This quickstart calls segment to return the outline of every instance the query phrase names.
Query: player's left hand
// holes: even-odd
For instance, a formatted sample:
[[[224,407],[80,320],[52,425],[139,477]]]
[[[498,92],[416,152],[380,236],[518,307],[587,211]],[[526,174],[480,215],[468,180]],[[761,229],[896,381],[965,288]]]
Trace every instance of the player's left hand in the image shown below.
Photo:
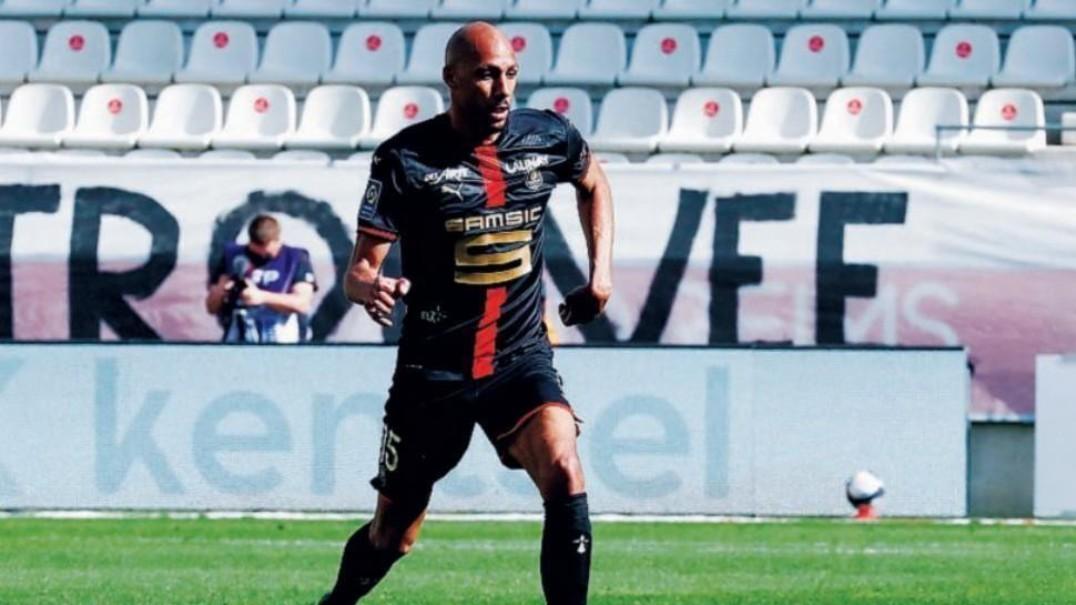
[[[602,314],[612,293],[612,285],[603,285],[591,283],[574,290],[568,294],[559,308],[559,314],[565,326],[589,323]]]
[[[265,304],[266,300],[266,292],[260,289],[249,280],[247,280],[246,286],[243,290],[240,296],[241,301],[248,307],[259,306]]]

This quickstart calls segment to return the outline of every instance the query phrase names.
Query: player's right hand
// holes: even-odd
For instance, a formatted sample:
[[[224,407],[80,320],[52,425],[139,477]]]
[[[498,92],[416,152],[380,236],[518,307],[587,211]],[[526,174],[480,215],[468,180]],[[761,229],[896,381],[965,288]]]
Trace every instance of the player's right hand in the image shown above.
[[[370,299],[363,305],[370,317],[377,323],[387,327],[392,325],[391,316],[396,303],[409,292],[411,285],[410,281],[405,278],[395,278],[385,277],[378,275],[371,286]]]

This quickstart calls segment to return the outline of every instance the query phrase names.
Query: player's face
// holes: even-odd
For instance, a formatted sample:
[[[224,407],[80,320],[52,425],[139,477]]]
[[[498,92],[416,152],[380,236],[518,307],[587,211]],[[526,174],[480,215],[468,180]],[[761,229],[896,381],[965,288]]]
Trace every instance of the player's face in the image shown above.
[[[511,50],[507,52],[496,52],[480,58],[475,64],[467,66],[469,70],[457,83],[460,87],[453,92],[457,92],[453,101],[459,104],[473,124],[491,132],[502,130],[505,126],[515,90],[519,67]]]

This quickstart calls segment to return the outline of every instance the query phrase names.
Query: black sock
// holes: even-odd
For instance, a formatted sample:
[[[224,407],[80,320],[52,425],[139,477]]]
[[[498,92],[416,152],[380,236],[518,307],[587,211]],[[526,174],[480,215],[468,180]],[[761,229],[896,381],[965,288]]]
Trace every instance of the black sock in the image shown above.
[[[369,593],[387,573],[394,563],[404,555],[398,552],[375,550],[369,538],[370,524],[366,524],[350,537],[344,549],[336,583],[332,591],[322,599],[321,605],[353,605],[363,596]]]
[[[584,493],[545,503],[545,521],[541,551],[541,566],[542,585],[548,605],[585,605],[587,601],[592,549],[592,536],[587,497]]]

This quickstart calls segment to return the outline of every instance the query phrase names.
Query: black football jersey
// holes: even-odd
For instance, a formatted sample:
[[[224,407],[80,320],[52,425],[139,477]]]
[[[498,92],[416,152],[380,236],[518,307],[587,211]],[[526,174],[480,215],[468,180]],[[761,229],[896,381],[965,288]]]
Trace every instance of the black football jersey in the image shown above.
[[[522,109],[511,111],[505,129],[495,144],[474,147],[463,143],[452,128],[447,113],[405,129],[378,147],[372,159],[371,175],[358,216],[358,231],[401,243],[403,275],[411,281],[397,364],[477,379],[492,375],[502,361],[534,346],[549,346],[544,322],[543,253],[543,222],[549,197],[558,183],[579,181],[585,173],[590,159],[588,147],[575,127],[554,112]]]

